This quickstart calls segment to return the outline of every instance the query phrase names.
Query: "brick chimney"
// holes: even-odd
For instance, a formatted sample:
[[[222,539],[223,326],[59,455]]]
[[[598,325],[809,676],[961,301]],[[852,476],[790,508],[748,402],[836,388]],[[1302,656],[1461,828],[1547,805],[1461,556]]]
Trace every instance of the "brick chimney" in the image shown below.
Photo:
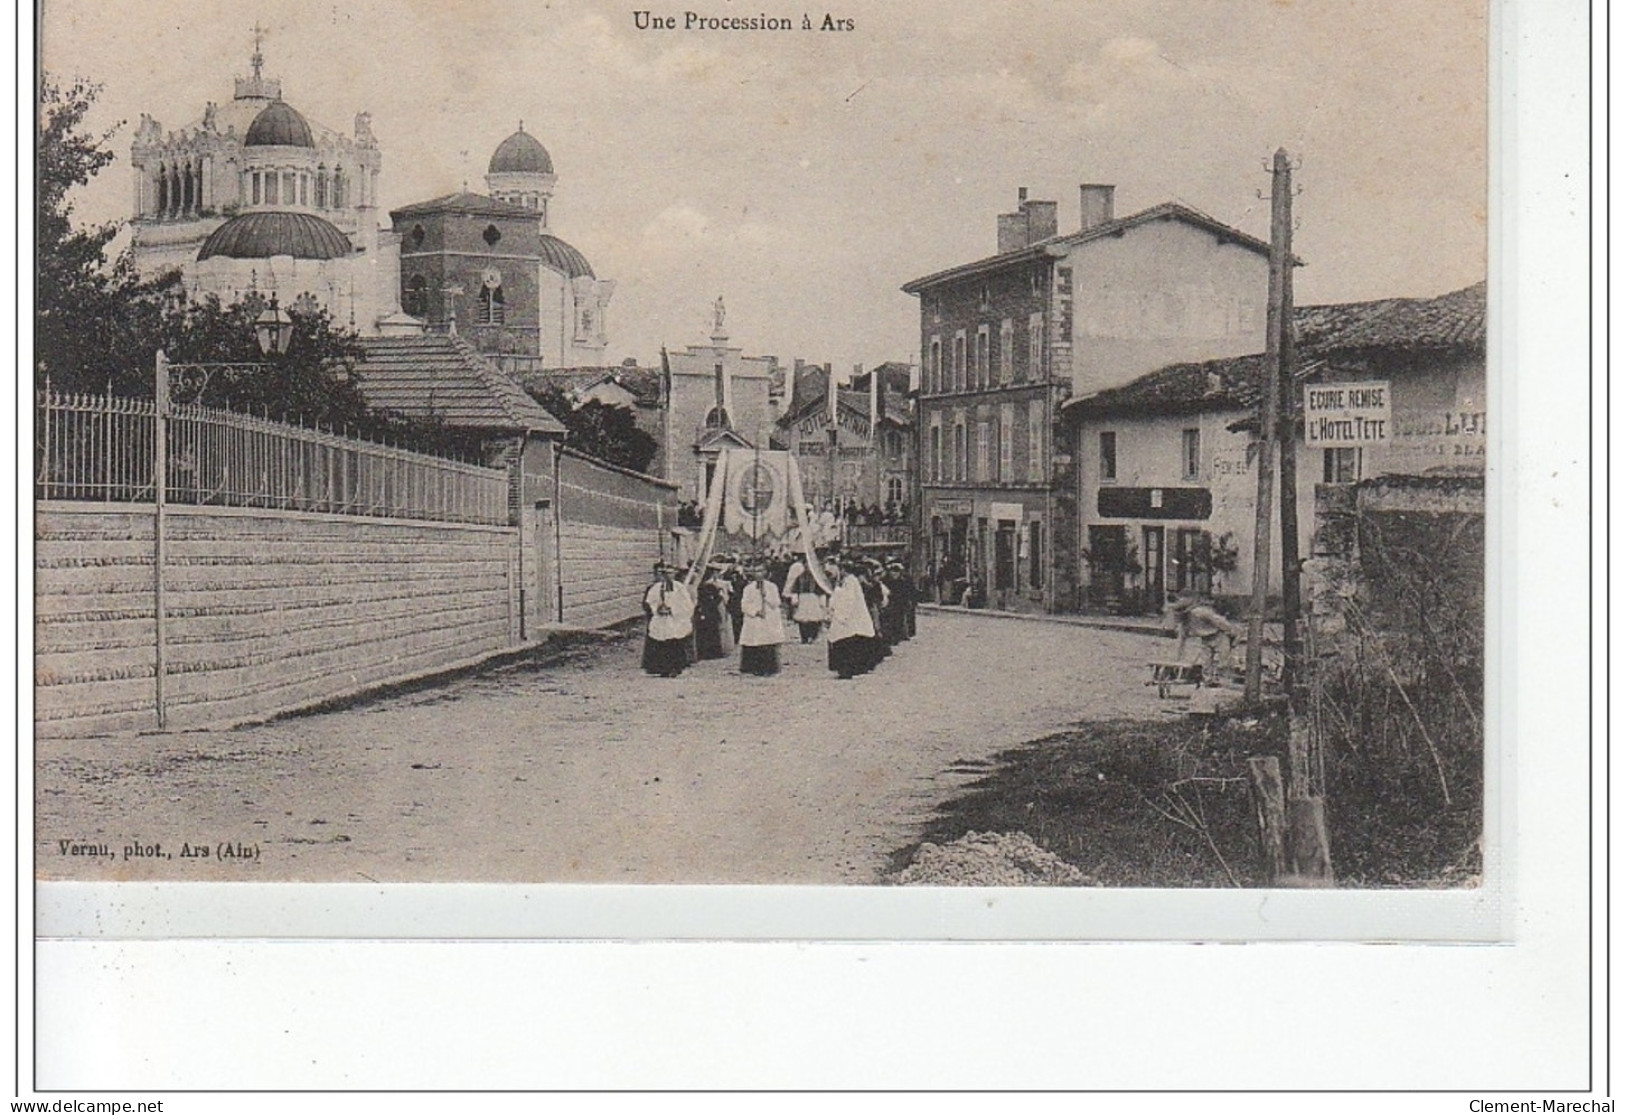
[[[1034,200],[1029,202],[1024,206],[1028,219],[1028,243],[1032,244],[1055,236],[1058,231],[1058,202]]]
[[[997,250],[999,254],[1021,249],[1027,245],[1027,219],[1026,212],[1028,193],[1028,187],[1019,187],[1017,212],[997,215]]]
[[[1086,184],[1080,185],[1081,217],[1080,230],[1086,230],[1114,220],[1114,198],[1115,186],[1107,184]]]
[[[997,218],[997,252],[1001,254],[1018,250],[1026,246],[1027,227],[1026,214],[1019,213],[999,214]]]
[[[1029,200],[1027,187],[1021,187],[1018,191],[1017,212],[997,215],[998,253],[1015,251],[1056,235],[1058,231],[1058,204],[1052,201]]]

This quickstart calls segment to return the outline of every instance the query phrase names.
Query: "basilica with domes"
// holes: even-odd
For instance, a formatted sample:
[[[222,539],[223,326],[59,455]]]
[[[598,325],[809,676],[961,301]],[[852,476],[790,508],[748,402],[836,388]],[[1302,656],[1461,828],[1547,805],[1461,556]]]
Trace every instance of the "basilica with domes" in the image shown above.
[[[549,204],[556,179],[550,156],[541,143],[523,129],[501,141],[490,161],[486,177],[487,195],[463,191],[391,211],[392,233],[400,244],[401,304],[407,313],[470,338],[480,350],[508,357],[505,366],[573,367],[602,365],[608,341],[606,314],[616,284],[598,278],[584,254],[548,229]]]
[[[133,253],[144,275],[177,268],[193,298],[213,294],[229,305],[251,295],[278,296],[284,305],[317,304],[364,336],[431,331],[457,333],[482,351],[503,356],[508,366],[548,368],[603,365],[608,343],[607,310],[616,284],[599,278],[582,252],[549,231],[549,207],[557,180],[551,156],[522,124],[494,149],[485,180],[488,193],[458,192],[390,210],[391,228],[380,228],[379,186],[382,156],[367,113],[358,113],[350,136],[315,123],[282,97],[281,82],[265,77],[257,39],[249,78],[237,78],[231,102],[206,105],[201,118],[174,132],[143,113],[131,149],[134,180]]]
[[[263,58],[256,44],[250,78],[237,78],[231,102],[205,105],[202,117],[175,131],[143,113],[130,152],[135,179],[133,246],[137,266],[148,275],[174,267],[182,271],[188,291],[195,297],[213,293],[229,304],[251,292],[280,295],[288,303],[308,293],[340,322],[371,334],[398,312],[391,280],[398,268],[392,244],[380,243],[377,198],[382,159],[367,113],[357,114],[350,136],[312,122],[282,98],[281,82],[263,76]]]

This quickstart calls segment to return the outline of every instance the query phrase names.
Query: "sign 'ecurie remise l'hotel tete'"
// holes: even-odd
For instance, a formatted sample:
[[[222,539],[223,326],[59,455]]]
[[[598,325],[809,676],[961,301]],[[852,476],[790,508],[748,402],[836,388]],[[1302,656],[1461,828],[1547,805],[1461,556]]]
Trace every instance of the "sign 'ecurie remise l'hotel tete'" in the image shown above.
[[[1313,447],[1328,448],[1352,448],[1390,441],[1392,434],[1390,387],[1389,381],[1366,381],[1353,383],[1309,385],[1304,388],[1304,423],[1306,444]]]

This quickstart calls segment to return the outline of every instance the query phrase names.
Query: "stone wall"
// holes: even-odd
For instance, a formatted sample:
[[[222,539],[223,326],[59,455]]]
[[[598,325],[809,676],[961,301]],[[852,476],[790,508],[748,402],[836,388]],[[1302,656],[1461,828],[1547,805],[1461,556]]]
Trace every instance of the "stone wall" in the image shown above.
[[[258,509],[171,507],[167,513],[165,689],[169,728],[186,728],[256,719],[466,662],[519,643],[516,589],[517,533],[513,528],[397,521]],[[35,723],[41,737],[155,729],[154,518],[151,505],[43,502],[36,505]]]
[[[571,626],[603,627],[641,616],[643,594],[650,582],[653,563],[670,555],[661,548],[676,520],[676,486],[643,475],[605,465],[567,450],[559,458],[557,565],[563,587],[559,620]]]

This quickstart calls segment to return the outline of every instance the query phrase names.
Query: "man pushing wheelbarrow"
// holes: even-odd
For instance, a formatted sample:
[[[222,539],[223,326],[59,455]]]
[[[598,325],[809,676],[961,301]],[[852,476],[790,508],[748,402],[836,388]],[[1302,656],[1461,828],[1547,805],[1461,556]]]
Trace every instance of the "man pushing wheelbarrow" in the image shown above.
[[[1183,661],[1187,640],[1194,638],[1200,640],[1204,648],[1203,679],[1207,685],[1218,685],[1221,663],[1227,666],[1230,662],[1236,640],[1244,634],[1243,630],[1209,605],[1190,595],[1178,595],[1170,598],[1167,607],[1167,614],[1177,631],[1176,659]],[[1225,642],[1224,658],[1219,657],[1218,644],[1222,638]]]

